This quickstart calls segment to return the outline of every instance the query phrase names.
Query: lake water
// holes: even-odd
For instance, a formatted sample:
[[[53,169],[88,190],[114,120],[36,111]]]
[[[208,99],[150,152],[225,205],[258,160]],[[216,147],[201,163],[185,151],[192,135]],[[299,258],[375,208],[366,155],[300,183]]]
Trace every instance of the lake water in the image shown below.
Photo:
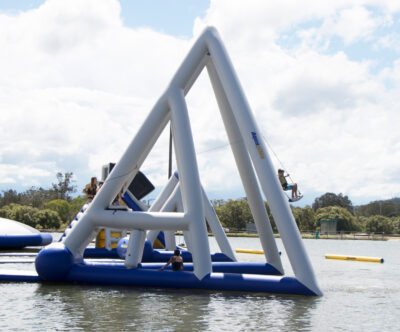
[[[314,240],[303,240],[324,296],[319,297],[288,296],[255,294],[149,289],[71,285],[63,284],[0,283],[0,331],[147,331],[400,331],[400,241]],[[382,257],[386,260],[384,264],[350,261],[328,260],[323,257],[328,253],[337,254]],[[233,248],[262,249],[258,238],[229,238]],[[281,241],[277,239],[278,247],[282,254],[283,264],[287,275],[293,275]],[[237,254],[239,261],[264,262],[262,255]],[[32,264],[0,264],[0,269],[16,268],[21,269],[34,269]],[[215,250],[216,246],[214,239],[210,238],[211,248]],[[2,256],[0,260],[10,260]]]

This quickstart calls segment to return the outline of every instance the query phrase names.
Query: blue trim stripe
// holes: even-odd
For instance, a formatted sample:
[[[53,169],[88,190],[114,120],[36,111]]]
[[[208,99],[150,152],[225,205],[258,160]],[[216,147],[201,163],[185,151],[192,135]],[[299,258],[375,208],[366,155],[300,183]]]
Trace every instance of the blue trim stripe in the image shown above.
[[[128,192],[125,192],[122,198],[125,203],[126,203],[128,207],[135,211],[143,211],[139,206],[132,198],[129,194]]]
[[[255,143],[255,145],[260,145],[258,140],[256,132],[251,132],[252,137]]]

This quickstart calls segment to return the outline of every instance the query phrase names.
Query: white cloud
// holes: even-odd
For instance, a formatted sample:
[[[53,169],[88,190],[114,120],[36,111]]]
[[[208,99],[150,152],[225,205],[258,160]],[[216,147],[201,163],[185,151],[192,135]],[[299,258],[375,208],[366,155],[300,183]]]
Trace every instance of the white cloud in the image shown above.
[[[360,202],[367,197],[385,198],[398,193],[397,178],[386,175],[400,173],[397,153],[400,141],[396,126],[398,122],[399,60],[375,75],[371,73],[372,61],[351,61],[343,49],[328,55],[324,50],[334,36],[339,36],[349,45],[361,39],[369,40],[381,23],[390,26],[390,19],[400,9],[396,1],[344,1],[330,2],[312,1],[251,2],[213,0],[206,16],[194,23],[195,39],[206,25],[216,25],[230,55],[250,104],[269,143],[304,191],[322,194],[328,191],[341,192]],[[52,183],[56,170],[73,171],[77,176],[78,186],[83,186],[92,174],[99,175],[102,165],[109,161],[117,161],[173,75],[192,42],[146,29],[128,29],[122,25],[119,2],[112,0],[91,0],[68,2],[49,0],[42,7],[13,16],[0,15],[0,51],[0,71],[0,107],[2,118],[0,125],[0,185],[18,182],[18,176],[40,182]],[[206,74],[202,74],[187,99],[202,180],[208,191],[225,198],[244,195],[240,183],[210,84]],[[162,185],[166,180],[168,132],[162,136],[144,165],[145,172],[156,185]],[[278,43],[281,37],[291,33],[301,40],[296,46],[286,48]],[[315,197],[308,197],[310,204]],[[387,89],[388,80],[392,88]]]
[[[0,166],[0,178],[3,183],[11,184],[15,184],[18,182],[24,182],[25,186],[29,187],[34,186],[40,186],[40,178],[47,177],[51,174],[42,168],[43,165],[36,165],[32,164],[28,166],[17,165],[7,164],[2,163]]]
[[[374,34],[381,25],[390,26],[392,17],[399,9],[392,1],[387,3],[352,1],[330,3],[310,2],[307,12],[299,8],[299,3],[281,2],[277,5],[265,2],[239,8],[237,2],[228,1],[232,9],[228,9],[225,1],[212,2],[208,17],[196,22],[195,32],[208,23],[218,27],[232,57],[247,95],[259,122],[274,150],[306,192],[323,193],[327,191],[342,192],[359,202],[368,197],[385,198],[400,194],[394,179],[384,176],[390,169],[393,174],[399,171],[394,150],[386,142],[399,142],[399,137],[393,127],[399,116],[397,110],[400,104],[396,97],[395,87],[399,84],[391,70],[385,69],[385,74],[372,75],[370,70],[375,61],[352,62],[342,50],[328,56],[323,45],[336,35],[349,45],[360,40],[378,39]],[[279,33],[292,29],[294,34],[299,23],[300,46],[287,49],[277,44]],[[387,90],[383,76],[395,86],[392,90]],[[237,17],[249,17],[246,23],[241,24]],[[290,4],[294,10],[283,10]],[[270,11],[272,5],[280,13]],[[277,167],[280,163],[273,157]],[[263,31],[271,31],[268,35]]]
[[[103,163],[118,160],[145,117],[165,87],[189,45],[188,41],[161,34],[147,29],[132,30],[122,26],[119,3],[115,1],[76,1],[67,3],[50,0],[39,8],[13,16],[0,15],[0,48],[8,52],[0,52],[0,108],[2,117],[0,135],[0,157],[3,164],[11,161],[27,176],[36,176],[23,165],[50,159],[51,163],[42,166],[48,176],[47,183],[53,182],[56,171],[72,171],[82,177],[77,179],[79,186],[86,182],[82,175],[89,178],[91,174],[99,174]],[[0,183],[8,183],[10,177],[5,174],[0,177]]]
[[[369,39],[374,31],[381,23],[381,19],[373,18],[370,11],[363,7],[344,8],[333,17],[326,19],[321,29],[323,34],[330,35],[336,35],[342,38],[347,45],[361,39]]]

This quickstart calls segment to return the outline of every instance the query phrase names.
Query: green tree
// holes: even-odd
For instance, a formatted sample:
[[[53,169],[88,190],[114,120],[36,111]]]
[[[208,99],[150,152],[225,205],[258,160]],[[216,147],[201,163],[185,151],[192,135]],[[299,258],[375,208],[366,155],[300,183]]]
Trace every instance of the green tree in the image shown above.
[[[312,205],[313,210],[316,211],[321,208],[331,206],[338,206],[346,209],[351,213],[353,213],[353,205],[348,196],[343,196],[341,192],[339,195],[332,193],[327,193],[315,199],[314,203]]]
[[[87,198],[83,196],[79,196],[71,200],[70,204],[71,208],[71,219],[75,217],[76,216],[87,201]]]
[[[240,230],[244,230],[247,223],[254,223],[254,220],[247,199],[243,198],[241,199],[233,200],[229,199],[228,201],[218,200],[212,201],[215,210],[220,221],[223,226],[231,229]],[[275,224],[274,220],[267,202],[264,202],[271,224],[273,231],[277,233],[277,228]]]
[[[358,216],[364,216],[368,217],[377,215],[381,215],[389,217],[399,216],[400,208],[400,204],[399,199],[389,199],[391,200],[386,200],[374,201],[369,203],[365,205],[359,206],[355,208],[356,214]]]
[[[375,215],[367,218],[365,226],[368,233],[378,233],[393,234],[395,229],[393,221],[389,218],[384,216],[379,215]]]
[[[51,210],[57,212],[59,216],[64,223],[70,222],[72,218],[71,214],[72,208],[71,204],[70,204],[65,200],[60,199],[56,199],[49,202],[45,205],[46,208]]]
[[[39,210],[34,216],[34,217],[36,221],[36,225],[40,225],[39,226],[38,228],[45,229],[59,229],[61,225],[61,220],[57,212],[54,211],[49,209],[42,209],[44,210]]]
[[[242,230],[246,228],[246,223],[254,223],[247,200],[243,199],[233,200],[229,199],[224,205],[218,206],[213,206],[221,223],[225,227],[232,228],[238,230]]]
[[[310,206],[307,206],[303,208],[299,207],[292,208],[292,212],[299,230],[304,231],[315,231],[317,226],[315,214],[313,210]]]
[[[316,218],[318,222],[322,220],[338,220],[337,229],[339,231],[358,231],[362,230],[361,225],[353,215],[345,208],[340,207],[336,206],[326,206],[328,207],[319,208],[316,212]]]
[[[50,190],[40,187],[38,188],[32,187],[26,191],[22,194],[23,197],[20,203],[24,205],[29,205],[33,207],[40,208],[38,209],[43,208],[46,202],[50,201],[54,195],[54,193]]]
[[[72,199],[70,195],[76,191],[76,185],[73,184],[73,172],[67,172],[63,174],[59,171],[56,175],[58,182],[57,184],[52,183],[52,189],[55,195],[55,198],[61,199],[69,201]]]
[[[0,203],[0,207],[2,207],[13,203],[18,204],[20,203],[22,199],[21,194],[17,193],[17,191],[11,189],[7,191],[3,191],[3,195],[1,197],[0,195],[1,200]]]
[[[13,203],[10,204],[5,206],[0,209],[0,216],[9,219],[21,222],[26,224],[32,227],[36,227],[36,224],[35,215],[39,210],[36,208],[31,207]]]
[[[214,206],[218,207],[223,205],[227,202],[225,200],[221,199],[213,199],[215,200],[211,200],[211,204]]]
[[[390,219],[392,219],[393,228],[393,232],[396,234],[400,234],[400,218],[398,217],[394,217]]]
[[[54,211],[46,209],[44,210],[40,210],[34,207],[21,205],[13,203],[5,206],[0,209],[0,217],[1,217],[21,222],[35,228],[58,229],[61,224],[61,220],[58,214]]]

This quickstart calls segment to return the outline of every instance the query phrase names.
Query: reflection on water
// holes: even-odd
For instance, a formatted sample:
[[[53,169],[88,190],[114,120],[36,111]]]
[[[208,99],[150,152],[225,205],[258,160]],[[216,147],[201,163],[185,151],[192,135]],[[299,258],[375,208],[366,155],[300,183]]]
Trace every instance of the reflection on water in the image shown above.
[[[227,292],[209,292],[136,288],[58,284],[0,283],[1,306],[0,311],[0,330],[19,331],[23,330],[36,331],[52,330],[65,331],[224,331],[323,331],[331,330],[350,331],[397,331],[400,323],[398,315],[400,311],[400,256],[400,243],[389,243],[365,241],[323,241],[312,240],[304,242],[316,272],[317,278],[324,293],[323,297],[286,296]],[[381,264],[324,260],[324,254],[330,252],[340,254],[347,254],[385,257],[385,263]],[[234,248],[248,248],[259,249],[255,239],[231,239]],[[259,255],[238,255],[240,260],[255,261],[262,261],[263,257]],[[281,242],[277,246],[283,253],[282,257],[285,270],[290,274],[291,270]]]
[[[248,330],[253,331],[263,328],[281,327],[281,330],[294,331],[309,330],[311,325],[310,312],[318,301],[318,298],[307,298],[295,296],[258,296],[241,294],[192,292],[188,291],[128,289],[116,287],[110,288],[84,286],[52,285],[39,285],[34,293],[37,300],[33,305],[38,316],[58,318],[53,322],[58,330],[80,329],[87,331],[100,331],[109,329],[112,325],[117,331],[131,328],[135,330],[192,331],[202,331],[231,330],[232,326],[244,327]]]
[[[253,296],[245,295],[241,296],[221,294],[214,297],[210,304],[218,314],[209,317],[211,330],[220,330],[224,329],[223,321],[229,322],[229,326],[225,326],[226,331],[233,328],[231,327],[239,326],[248,331],[260,331],[278,329],[281,331],[296,331],[309,330],[311,326],[310,311],[318,300],[315,298],[306,298],[295,296]]]
[[[296,296],[248,295],[240,293],[212,293],[192,291],[155,290],[115,287],[98,287],[74,285],[39,284],[14,284],[0,284],[0,291],[5,297],[14,299],[7,308],[2,308],[0,316],[0,330],[6,329],[43,331],[48,329],[62,331],[111,331],[139,330],[154,331],[225,331],[240,330],[255,331],[275,329],[282,331],[309,331],[312,326],[312,312],[320,299]]]
[[[73,287],[66,285],[62,287],[55,285],[40,285],[35,292],[39,299],[48,298],[54,303],[60,304],[55,315],[59,316],[62,323],[58,328],[65,329],[81,329],[85,331],[98,331],[109,330],[112,326],[117,332],[124,329],[141,330],[168,330],[169,326],[173,330],[208,330],[208,323],[206,317],[209,310],[210,295],[202,293],[189,293],[160,290],[148,290],[117,287],[109,288],[73,285]],[[52,310],[50,305],[48,309]]]
[[[232,327],[241,327],[249,331],[278,328],[282,331],[306,331],[311,329],[311,313],[318,302],[318,298],[308,298],[297,296],[280,296],[250,295],[238,293],[209,293],[193,291],[149,290],[115,287],[111,288],[73,285],[37,285],[32,297],[30,304],[38,317],[51,317],[53,326],[58,330],[65,330],[104,331],[112,328],[117,331],[127,330],[200,331],[232,330]],[[44,327],[39,324],[36,328]]]

